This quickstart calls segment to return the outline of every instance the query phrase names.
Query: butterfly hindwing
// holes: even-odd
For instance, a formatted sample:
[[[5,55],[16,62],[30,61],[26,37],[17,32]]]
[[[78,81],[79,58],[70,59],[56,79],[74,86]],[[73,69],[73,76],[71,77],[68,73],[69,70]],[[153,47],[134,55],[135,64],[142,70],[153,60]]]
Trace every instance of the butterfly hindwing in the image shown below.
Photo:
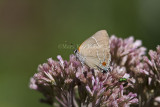
[[[78,50],[79,54],[83,57],[84,57],[85,60],[84,61],[85,64],[92,68],[97,68],[98,70],[97,66],[102,69],[108,66],[110,61],[110,52],[109,41],[109,37],[106,31],[104,30],[100,30],[102,31],[99,31],[85,41],[81,44]]]

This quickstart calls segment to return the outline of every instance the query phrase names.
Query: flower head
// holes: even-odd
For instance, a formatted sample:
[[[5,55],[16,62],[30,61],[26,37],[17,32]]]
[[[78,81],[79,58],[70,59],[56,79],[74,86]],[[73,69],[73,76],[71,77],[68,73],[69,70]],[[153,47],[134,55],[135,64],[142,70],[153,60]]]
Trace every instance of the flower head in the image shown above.
[[[144,58],[141,56],[145,55],[146,51],[146,48],[142,46],[142,44],[141,40],[136,40],[135,42],[133,37],[130,37],[126,39],[118,38],[114,36],[111,36],[110,41],[111,52],[112,58],[112,63],[114,63],[113,65],[117,64],[118,66],[122,66],[126,68],[126,72],[127,72],[134,76],[135,74],[136,76],[139,72],[139,69],[144,65],[141,62],[141,60]]]
[[[134,102],[131,100],[136,99],[136,96],[130,99],[125,97],[130,95],[128,94],[124,95],[123,90],[126,89],[121,87],[122,83],[119,82],[119,78],[123,77],[126,73],[125,74],[125,69],[124,67],[116,66],[112,66],[112,71],[104,74],[105,73],[100,72],[96,75],[94,70],[93,70],[86,66],[81,64],[79,60],[73,55],[70,56],[70,61],[67,61],[63,60],[61,56],[57,56],[57,57],[59,61],[52,60],[50,57],[48,60],[48,62],[38,66],[38,72],[31,78],[30,87],[30,88],[41,92],[47,98],[40,101],[50,104],[54,104],[56,100],[58,101],[60,105],[64,106],[77,105],[85,105],[83,106],[91,105],[96,107],[101,106],[118,105],[128,105],[139,102],[138,101],[138,100]],[[78,102],[74,100],[79,99]],[[70,100],[67,99],[69,98]]]

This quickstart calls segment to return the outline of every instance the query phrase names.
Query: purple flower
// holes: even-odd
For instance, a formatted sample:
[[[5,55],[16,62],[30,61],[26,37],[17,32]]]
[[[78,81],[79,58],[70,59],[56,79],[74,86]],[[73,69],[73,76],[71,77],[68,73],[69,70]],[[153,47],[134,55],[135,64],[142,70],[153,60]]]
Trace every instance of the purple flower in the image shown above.
[[[93,106],[97,107],[102,106],[113,106],[115,105],[120,106],[123,102],[126,106],[131,104],[139,102],[137,101],[133,101],[131,100],[136,99],[136,96],[130,99],[125,97],[130,95],[129,94],[123,95],[123,90],[126,89],[121,87],[122,83],[119,82],[119,78],[130,74],[125,73],[125,68],[123,67],[117,66],[113,66],[111,67],[112,71],[105,74],[102,73],[98,71],[95,72],[85,65],[83,67],[81,64],[76,58],[73,54],[70,57],[70,61],[66,62],[68,61],[63,60],[61,56],[57,56],[57,57],[59,61],[55,61],[50,58],[49,57],[48,62],[43,64],[44,65],[39,65],[38,69],[38,73],[35,74],[31,79],[30,84],[30,88],[41,92],[46,97],[40,101],[53,105],[57,105],[55,101],[58,101],[58,105],[61,105],[65,107],[72,106],[80,105],[83,106]]]
[[[153,77],[154,75],[158,82],[159,80],[160,82],[160,46],[157,46],[157,51],[150,50],[149,52],[150,60],[148,57],[144,57],[144,60],[147,64],[149,68],[147,69],[146,70],[146,71],[150,70],[152,71],[149,71],[149,75],[150,73]]]
[[[44,94],[45,98],[46,96],[45,102],[49,103],[50,104],[54,104],[56,100],[62,105],[64,106],[68,106],[73,104],[73,101],[68,101],[68,97],[73,99],[73,91],[76,84],[77,79],[75,74],[76,74],[77,69],[81,68],[82,67],[80,62],[77,60],[76,60],[75,56],[71,55],[70,57],[70,61],[69,62],[65,61],[60,57],[62,56],[58,56],[56,57],[60,60],[59,61],[55,61],[50,58],[48,59],[48,63],[44,63],[43,65],[39,65],[38,68],[38,73],[37,73],[31,78],[30,87],[32,89],[37,90]]]
[[[110,41],[110,46],[111,50],[112,60],[113,65],[115,65],[115,64],[122,67],[125,67],[126,71],[124,71],[130,73],[130,75],[135,76],[139,73],[139,69],[141,69],[143,65],[141,62],[142,58],[143,60],[143,54],[144,56],[146,52],[146,48],[142,46],[142,42],[139,40],[134,41],[134,38],[132,37],[130,37],[126,39],[118,38],[114,36],[111,36]]]
[[[142,87],[144,88],[142,93],[140,95],[141,99],[144,100],[142,106],[144,105],[144,106],[148,105],[157,106],[157,103],[155,102],[154,104],[154,100],[155,101],[157,101],[156,97],[160,96],[160,89],[159,91],[160,87],[160,46],[157,46],[157,50],[156,51],[150,50],[149,53],[149,57],[151,58],[149,58],[146,56],[143,57],[143,67],[140,71],[145,75],[143,79],[143,84],[141,85],[145,84],[147,84]]]

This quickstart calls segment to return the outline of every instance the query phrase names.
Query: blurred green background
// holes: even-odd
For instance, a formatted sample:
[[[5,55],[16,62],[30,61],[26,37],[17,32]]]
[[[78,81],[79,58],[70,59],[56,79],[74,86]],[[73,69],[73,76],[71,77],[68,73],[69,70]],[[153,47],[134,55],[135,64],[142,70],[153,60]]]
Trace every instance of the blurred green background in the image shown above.
[[[33,74],[37,72],[37,68],[38,64],[44,63],[51,56],[54,60],[59,53],[64,59],[68,59],[69,55],[73,53],[73,49],[62,49],[58,48],[59,45],[64,43],[64,41],[75,44],[79,44],[89,37],[97,31],[102,29],[106,29],[110,35],[114,34],[119,37],[123,37],[124,38],[133,35],[136,39],[140,39],[143,41],[143,45],[149,49],[154,49],[160,42],[160,1],[156,0],[111,0],[56,0],[58,1],[52,0],[0,0],[0,107],[48,107],[47,105],[39,103],[39,99],[43,96],[41,94],[28,88],[30,78]]]

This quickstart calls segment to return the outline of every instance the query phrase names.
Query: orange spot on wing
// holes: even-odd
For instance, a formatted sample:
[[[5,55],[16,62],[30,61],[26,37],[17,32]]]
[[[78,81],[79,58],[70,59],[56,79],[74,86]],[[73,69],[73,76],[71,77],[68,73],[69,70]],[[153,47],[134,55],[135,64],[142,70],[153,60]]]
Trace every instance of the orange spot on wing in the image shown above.
[[[106,62],[103,62],[102,65],[105,66],[106,66]]]
[[[80,47],[79,45],[78,51],[80,52]]]
[[[82,44],[81,44],[78,49],[79,53],[80,52],[80,48]]]

